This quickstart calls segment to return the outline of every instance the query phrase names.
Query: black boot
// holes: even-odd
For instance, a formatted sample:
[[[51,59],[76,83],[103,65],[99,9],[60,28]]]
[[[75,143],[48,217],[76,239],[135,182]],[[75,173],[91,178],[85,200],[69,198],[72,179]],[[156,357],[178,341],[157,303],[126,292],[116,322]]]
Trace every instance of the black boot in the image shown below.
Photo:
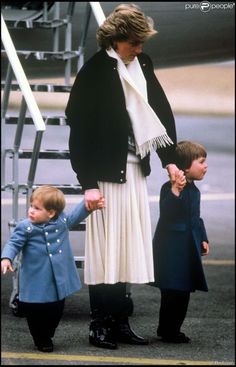
[[[134,306],[133,301],[131,297],[131,292],[127,293],[126,294],[125,299],[127,311],[127,315],[130,316],[132,315],[134,310]]]
[[[128,321],[128,317],[124,318],[121,318],[116,320],[116,327],[115,332],[117,341],[122,343],[140,345],[146,345],[150,342],[148,340],[134,333],[134,332],[131,328]]]
[[[117,348],[117,344],[113,336],[113,335],[112,331],[107,320],[100,318],[96,318],[98,319],[93,319],[90,324],[89,340],[90,344],[91,344],[97,347],[109,349],[115,349]]]

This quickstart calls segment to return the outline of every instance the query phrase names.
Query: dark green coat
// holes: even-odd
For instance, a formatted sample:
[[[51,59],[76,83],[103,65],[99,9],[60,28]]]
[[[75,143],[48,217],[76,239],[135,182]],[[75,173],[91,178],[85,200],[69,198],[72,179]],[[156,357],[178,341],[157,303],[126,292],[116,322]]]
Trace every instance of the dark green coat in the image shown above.
[[[192,292],[196,290],[208,291],[204,274],[201,257],[201,241],[208,241],[204,223],[200,216],[200,192],[193,182],[185,186],[179,197],[172,194],[170,181],[162,186],[160,197],[160,216],[155,233],[153,241],[154,261],[155,285],[162,289],[172,289]]]

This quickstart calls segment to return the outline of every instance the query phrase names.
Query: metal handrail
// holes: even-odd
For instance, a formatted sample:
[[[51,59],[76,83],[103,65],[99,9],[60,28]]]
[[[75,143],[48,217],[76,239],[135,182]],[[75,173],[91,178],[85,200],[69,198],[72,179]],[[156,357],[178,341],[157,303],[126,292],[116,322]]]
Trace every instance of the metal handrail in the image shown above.
[[[26,102],[28,108],[31,114],[35,127],[37,131],[45,131],[46,127],[33,94],[31,90],[30,86],[18,57],[14,46],[4,20],[3,16],[1,14],[1,38],[9,60],[21,90]]]
[[[97,22],[99,26],[102,24],[105,19],[105,16],[99,2],[88,2],[87,4],[86,11],[86,15],[84,19],[84,25],[81,39],[78,51],[80,56],[78,60],[77,68],[78,72],[83,65],[84,63],[84,52],[87,35],[92,11],[94,15]]]
[[[103,23],[106,18],[100,4],[100,2],[89,2],[91,7],[96,20],[99,26]]]
[[[78,72],[84,63],[84,52],[87,35],[90,21],[91,13],[92,9],[89,3],[87,3],[86,8],[86,14],[84,19],[84,23],[82,35],[78,51],[80,56],[78,59],[77,68]]]
[[[19,162],[19,152],[23,129],[26,111],[26,105],[30,112],[36,129],[35,139],[32,157],[30,165],[27,183],[28,195],[29,197],[29,192],[32,187],[35,175],[41,143],[43,133],[46,129],[46,127],[30,86],[23,69],[18,57],[13,43],[5,23],[3,16],[1,14],[1,37],[9,62],[9,72],[12,68],[22,93],[22,105],[18,122],[14,145],[13,168],[13,181],[12,185],[13,191],[13,222],[18,221],[18,210],[19,182],[18,178],[19,172],[18,166]],[[4,109],[6,110],[7,101],[10,96],[4,97]],[[2,116],[5,119],[5,110]],[[8,77],[8,83],[12,80]],[[8,89],[5,90],[9,93]]]

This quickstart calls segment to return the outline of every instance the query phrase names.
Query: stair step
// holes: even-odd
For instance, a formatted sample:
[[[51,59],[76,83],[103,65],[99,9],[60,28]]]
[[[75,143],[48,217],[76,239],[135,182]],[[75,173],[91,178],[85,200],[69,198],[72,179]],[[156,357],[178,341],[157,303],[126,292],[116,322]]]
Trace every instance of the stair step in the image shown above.
[[[84,222],[82,222],[77,225],[73,227],[72,231],[85,231],[86,227],[86,223]]]
[[[41,150],[39,153],[39,159],[69,159],[70,157],[69,150],[62,150],[53,149],[49,150]],[[33,151],[30,149],[20,149],[19,152],[19,158],[24,159],[28,159],[32,158]],[[8,158],[13,158],[14,154],[14,150],[12,149],[5,149],[5,153],[10,157]]]
[[[8,183],[3,186],[1,186],[1,191],[15,190],[15,186],[14,183]],[[22,194],[26,193],[27,188],[27,184],[20,184],[16,187],[18,187],[19,192],[24,193]]]
[[[43,12],[42,9],[38,10],[33,10],[21,9],[13,7],[12,6],[11,8],[9,3],[5,8],[2,4],[1,7],[1,11],[4,19],[7,24],[8,24],[9,21],[9,25],[11,21],[15,23],[16,26],[17,24],[17,23],[23,20],[34,20],[38,18],[42,17]]]
[[[51,93],[60,92],[70,92],[72,87],[72,86],[63,85],[45,84],[30,84],[30,87],[32,91],[37,92],[53,92]],[[21,90],[18,83],[12,83],[11,86],[11,90],[14,91],[19,91]],[[1,83],[1,88],[3,89],[5,85],[5,83],[3,80]]]
[[[47,60],[49,59],[62,60],[64,61],[70,59],[81,56],[80,55],[80,51],[79,50],[65,51],[56,51],[58,52],[50,51],[45,51],[27,50],[16,50],[17,54],[21,57],[25,57],[25,59],[28,59],[33,58],[37,60]],[[1,54],[4,56],[7,56],[5,50],[1,50]]]
[[[35,20],[27,19],[25,20],[16,21],[12,20],[5,20],[6,24],[9,29],[35,29],[39,28],[48,29],[52,29],[64,26],[68,23],[67,19],[57,19],[45,21],[41,20]]]
[[[58,150],[54,149],[56,150],[41,150],[39,153],[39,158],[42,159],[69,159],[70,157],[69,150]],[[25,149],[19,151],[19,158],[25,159],[29,159],[32,157],[33,151],[31,150]]]
[[[67,120],[65,116],[43,116],[43,119],[46,125],[52,125],[59,126],[57,125],[63,126],[67,125]],[[18,117],[12,116],[6,116],[5,119],[5,123],[8,124],[17,124],[18,120]],[[25,117],[25,125],[33,125],[33,119],[30,117]]]
[[[35,3],[29,1],[27,2],[19,2],[13,1],[14,2],[7,1],[9,2],[2,2],[1,5],[1,12],[5,21],[13,21],[17,23],[23,20],[31,20],[42,19],[43,15],[44,2],[33,2]],[[47,11],[49,12],[50,9],[53,8],[55,2],[52,1],[47,3]]]
[[[85,258],[84,256],[74,256],[75,263],[78,268],[82,268],[82,269],[84,268],[84,264]]]
[[[81,185],[69,184],[48,184],[53,186],[59,189],[66,195],[82,195],[84,194],[84,190],[83,192]],[[14,183],[9,183],[1,187],[1,190],[4,191],[14,190],[16,188],[15,187]],[[27,190],[27,184],[19,184],[18,187],[20,193],[21,191],[21,194],[26,194]],[[34,190],[38,187],[42,186],[43,185],[48,185],[45,183],[43,184],[34,184],[32,188]]]

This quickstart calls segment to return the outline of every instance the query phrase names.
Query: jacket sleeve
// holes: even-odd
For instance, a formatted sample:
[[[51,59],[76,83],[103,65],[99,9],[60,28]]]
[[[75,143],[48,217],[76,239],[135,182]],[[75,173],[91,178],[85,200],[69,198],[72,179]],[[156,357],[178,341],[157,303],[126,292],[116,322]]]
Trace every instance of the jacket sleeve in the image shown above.
[[[183,210],[183,208],[185,204],[184,198],[183,191],[181,192],[179,196],[174,195],[174,194],[171,190],[171,183],[168,181],[162,186],[160,196],[160,214],[161,220],[166,224],[164,225],[176,222],[176,221],[181,222],[183,222],[184,221],[182,216]]]
[[[1,257],[2,258],[9,258],[12,262],[16,256],[23,248],[26,243],[27,239],[26,231],[25,227],[22,223],[18,223],[11,237],[5,245],[2,252]]]
[[[204,222],[202,218],[200,218],[200,222],[201,230],[202,241],[210,242],[208,240],[207,233],[205,227]]]
[[[82,185],[83,189],[98,188],[97,179],[94,175],[95,170],[94,167],[95,162],[94,153],[96,150],[97,139],[96,113],[97,109],[96,104],[97,104],[96,91],[96,81],[94,76],[93,78],[93,71],[87,70],[85,65],[78,73],[71,91],[67,106],[65,111],[70,129],[69,145],[70,155],[70,159],[72,167],[77,176],[78,181]]]
[[[88,211],[85,206],[84,200],[78,204],[71,212],[66,215],[67,219],[67,224],[69,229],[71,229],[85,219],[91,212],[92,211]]]

